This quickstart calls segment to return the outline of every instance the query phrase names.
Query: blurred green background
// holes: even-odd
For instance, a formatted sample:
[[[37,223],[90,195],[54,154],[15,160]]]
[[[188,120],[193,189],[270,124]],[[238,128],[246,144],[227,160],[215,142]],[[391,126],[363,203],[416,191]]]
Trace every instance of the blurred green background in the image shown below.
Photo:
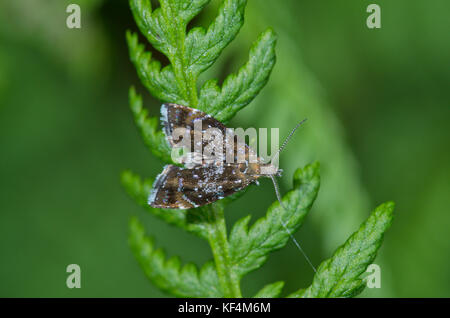
[[[251,42],[269,25],[278,33],[277,62],[269,83],[257,99],[234,118],[230,127],[280,127],[280,136],[286,135],[299,119],[307,117],[309,121],[292,140],[280,160],[285,171],[281,186],[284,193],[291,187],[293,170],[317,159],[322,163],[322,185],[317,202],[297,236],[315,265],[327,258],[359,225],[376,205],[389,200],[396,201],[396,217],[377,258],[382,270],[382,289],[364,291],[363,296],[388,297],[450,297],[450,19],[450,2],[445,0],[350,1],[250,0],[247,8],[246,23],[239,36],[201,80],[216,77],[222,79],[245,61]],[[108,0],[2,0],[0,8],[0,297],[157,297],[166,296],[147,281],[127,245],[128,219],[136,214],[169,255],[180,255],[183,260],[201,264],[212,257],[206,243],[149,215],[128,198],[119,181],[120,172],[128,168],[145,176],[155,176],[164,164],[153,158],[142,142],[132,119],[127,100],[128,87],[134,84],[145,97],[145,104],[152,114],[158,114],[160,103],[145,92],[129,60],[125,39],[125,29],[137,30],[128,7],[128,1]],[[308,285],[314,275],[291,241],[287,247],[273,254],[266,265],[242,280],[243,293],[248,297],[266,283],[285,279],[285,294]],[[229,227],[236,219],[251,213],[254,219],[263,215],[275,196],[268,180],[259,187],[252,187],[245,196],[229,206],[227,213]],[[80,4],[82,11],[82,29],[73,31],[66,27],[66,7],[71,2]],[[382,29],[370,30],[366,27],[366,8],[371,2],[381,5]],[[80,264],[82,273],[82,288],[71,290],[66,287],[66,266],[73,263]],[[193,24],[206,25],[213,17],[219,1],[214,0]]]

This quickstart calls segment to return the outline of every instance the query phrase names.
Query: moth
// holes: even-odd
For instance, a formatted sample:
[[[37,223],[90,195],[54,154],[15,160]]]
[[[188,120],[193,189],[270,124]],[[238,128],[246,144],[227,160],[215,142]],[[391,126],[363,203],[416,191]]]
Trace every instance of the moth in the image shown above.
[[[156,178],[148,199],[148,204],[154,208],[175,209],[187,209],[200,207],[217,201],[244,189],[262,177],[270,177],[273,182],[277,198],[281,207],[285,208],[282,202],[275,177],[280,176],[282,171],[271,163],[265,163],[246,143],[239,143],[235,135],[223,124],[211,116],[199,110],[176,104],[162,104],[161,111],[161,121],[166,139],[170,147],[177,147],[181,139],[190,151],[179,161],[185,166],[166,165],[163,170]],[[280,222],[299,250],[305,257],[315,273],[316,269],[280,216]],[[202,149],[207,149],[212,141],[207,134],[212,128],[217,132],[221,143],[215,144],[214,151],[203,152]],[[296,130],[306,119],[298,123],[272,158],[276,158],[284,148]],[[184,132],[180,135],[174,132],[179,128]]]
[[[244,143],[243,147],[239,147],[237,136],[231,133],[229,128],[211,116],[199,110],[176,104],[168,103],[161,106],[161,122],[166,139],[171,148],[177,147],[182,139],[190,140],[190,151],[182,159],[183,167],[170,164],[165,166],[163,170],[156,178],[151,192],[148,199],[148,204],[153,207],[167,209],[187,209],[200,207],[224,198],[242,190],[251,184],[256,183],[262,177],[270,177],[276,186],[275,177],[281,175],[281,171],[271,163],[265,163],[260,157],[256,156],[254,150]],[[217,131],[223,138],[216,149],[222,150],[222,156],[216,156],[214,152],[205,154],[200,151],[195,151],[196,147],[202,149],[207,148],[211,142],[211,138],[204,138],[211,128]],[[184,133],[177,137],[174,133],[178,129],[182,129]],[[252,161],[250,157],[257,159]]]

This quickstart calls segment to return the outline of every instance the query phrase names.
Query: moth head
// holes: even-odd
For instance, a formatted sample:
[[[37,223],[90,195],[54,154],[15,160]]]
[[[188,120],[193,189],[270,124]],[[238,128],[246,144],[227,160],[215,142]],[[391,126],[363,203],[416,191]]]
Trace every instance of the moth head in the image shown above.
[[[278,176],[278,177],[282,175],[283,170],[278,168],[279,167],[271,163],[266,163],[268,164],[263,164],[257,165],[257,174],[261,176],[268,176],[266,177],[273,176]]]

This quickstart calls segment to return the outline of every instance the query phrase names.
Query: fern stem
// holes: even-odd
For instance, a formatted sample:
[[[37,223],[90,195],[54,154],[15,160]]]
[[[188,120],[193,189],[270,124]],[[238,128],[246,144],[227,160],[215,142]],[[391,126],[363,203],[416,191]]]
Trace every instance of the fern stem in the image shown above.
[[[229,251],[229,246],[227,236],[226,226],[223,207],[219,204],[212,204],[209,210],[209,219],[208,240],[211,247],[220,284],[222,288],[225,297],[229,297],[238,298],[242,297],[240,286],[239,277],[232,271],[231,262]]]

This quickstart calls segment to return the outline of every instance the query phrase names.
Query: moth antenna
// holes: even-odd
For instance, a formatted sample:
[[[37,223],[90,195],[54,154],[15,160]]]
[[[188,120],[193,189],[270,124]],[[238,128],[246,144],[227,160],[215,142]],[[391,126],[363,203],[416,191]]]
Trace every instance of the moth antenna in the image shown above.
[[[307,119],[306,117],[305,119],[304,119],[298,123],[297,124],[292,130],[288,136],[287,136],[282,145],[274,155],[271,160],[272,162],[274,159],[274,158],[278,157],[287,144],[288,142],[292,137],[296,131]]]
[[[286,232],[290,237],[296,246],[304,256],[307,261],[315,273],[318,271],[316,269],[309,258],[301,247],[297,240],[295,238],[292,234],[287,227],[287,226],[283,221],[280,215],[278,215],[279,217],[280,222],[284,228]],[[271,178],[274,185],[276,195],[281,207],[285,210],[287,211],[287,210],[282,202],[279,189],[278,184],[274,175],[270,175]],[[297,125],[297,126],[293,131],[291,134],[297,129],[299,125]]]

